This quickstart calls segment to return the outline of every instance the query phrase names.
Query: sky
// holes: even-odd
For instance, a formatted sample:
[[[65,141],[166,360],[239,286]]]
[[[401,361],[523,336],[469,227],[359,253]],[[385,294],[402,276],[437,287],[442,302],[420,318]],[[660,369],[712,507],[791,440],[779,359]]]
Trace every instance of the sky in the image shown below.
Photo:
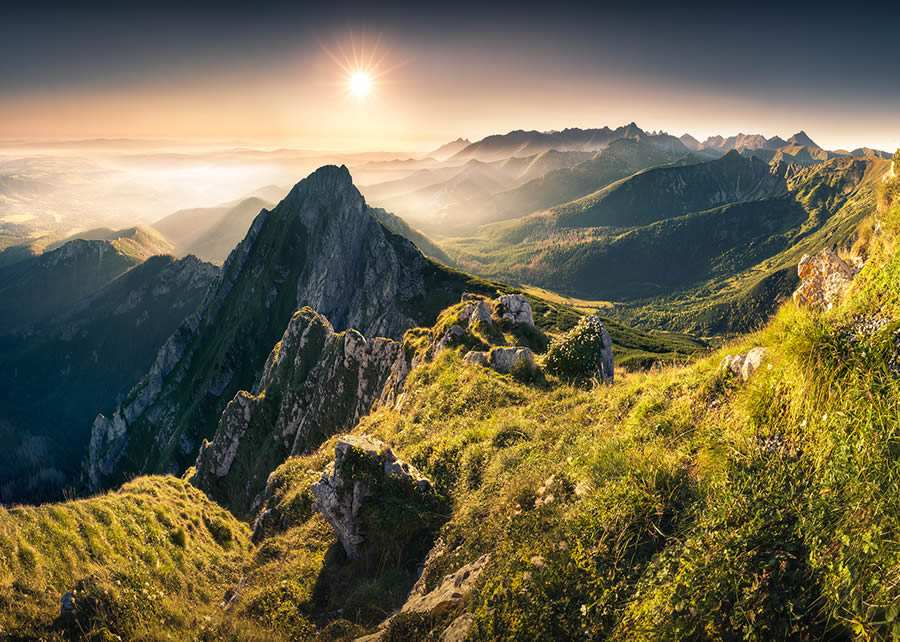
[[[14,10],[4,9],[0,25],[0,139],[113,138],[220,139],[244,144],[354,150],[424,150],[460,136],[475,139],[516,129],[619,126],[634,121],[644,129],[691,134],[700,139],[713,134],[759,133],[786,137],[802,129],[825,148],[900,148],[900,36],[896,30],[900,11],[885,3],[845,4],[838,11],[820,3],[589,3],[424,3],[258,2],[48,3],[37,0]],[[372,94],[358,98],[348,91],[348,72],[357,69],[373,75]]]

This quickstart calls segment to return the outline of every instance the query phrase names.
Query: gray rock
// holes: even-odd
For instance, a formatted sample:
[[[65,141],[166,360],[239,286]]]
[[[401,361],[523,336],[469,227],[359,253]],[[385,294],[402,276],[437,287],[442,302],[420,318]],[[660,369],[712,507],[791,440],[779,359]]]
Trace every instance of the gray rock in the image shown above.
[[[531,306],[526,297],[520,294],[513,294],[509,295],[502,295],[495,301],[494,310],[498,317],[506,321],[517,323],[522,323],[534,327],[534,320]]]
[[[857,271],[852,268],[831,250],[826,248],[814,256],[804,255],[798,265],[798,274],[802,283],[793,295],[793,300],[797,305],[829,310],[837,304],[850,285]]]
[[[459,343],[461,338],[467,333],[460,325],[452,325],[436,344],[435,347],[435,354],[449,347],[451,347]]]
[[[408,365],[400,343],[384,338],[367,339],[353,329],[337,334],[325,318],[307,307],[295,314],[280,341],[267,359],[262,375],[254,388],[257,394],[239,391],[222,413],[214,438],[204,443],[196,462],[196,472],[191,481],[215,500],[239,514],[247,516],[260,505],[268,477],[288,457],[301,454],[327,437],[350,429],[377,403],[392,403],[405,381]]]
[[[508,373],[520,363],[525,362],[532,372],[536,369],[536,363],[534,355],[531,349],[523,347],[498,347],[490,351],[490,363],[492,368],[502,373]]]
[[[431,483],[410,464],[397,458],[388,446],[378,440],[368,436],[345,435],[338,440],[335,449],[335,460],[325,470],[319,481],[311,486],[311,491],[315,498],[314,507],[334,529],[349,559],[358,559],[360,546],[365,542],[365,536],[359,517],[360,511],[365,501],[376,489],[377,481],[364,476],[349,477],[344,465],[349,453],[353,453],[354,459],[361,458],[370,462],[371,466],[367,468],[389,477],[407,481],[423,491],[431,489]]]
[[[755,347],[745,354],[727,355],[720,364],[720,369],[725,370],[730,370],[733,375],[746,382],[753,374],[764,362],[768,354],[767,348],[761,347]]]
[[[473,299],[466,304],[460,313],[460,320],[467,323],[468,329],[471,329],[474,325],[480,321],[486,323],[492,323],[491,313],[491,306],[488,301],[481,299]]]
[[[61,596],[61,605],[60,616],[65,616],[74,612],[76,608],[75,597],[73,591],[69,591]]]
[[[444,630],[439,638],[440,642],[463,642],[474,625],[475,617],[469,613],[464,613],[453,620],[453,622]]]
[[[425,612],[434,615],[439,615],[451,606],[457,603],[469,593],[490,562],[490,555],[485,554],[451,574],[445,576],[440,585],[432,591],[426,594],[411,594],[407,601],[401,609],[401,612]]]
[[[468,363],[479,365],[486,367],[490,367],[490,353],[485,351],[469,351],[464,357],[464,361]]]

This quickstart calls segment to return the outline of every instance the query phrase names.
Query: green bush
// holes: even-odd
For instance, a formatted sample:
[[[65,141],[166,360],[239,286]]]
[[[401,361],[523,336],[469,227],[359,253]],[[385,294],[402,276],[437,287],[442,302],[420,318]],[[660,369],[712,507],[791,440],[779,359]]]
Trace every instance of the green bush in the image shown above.
[[[587,316],[582,318],[574,328],[560,338],[552,342],[545,358],[544,365],[548,371],[565,379],[572,379],[577,381],[600,376],[600,367],[604,346],[604,326],[596,316]]]

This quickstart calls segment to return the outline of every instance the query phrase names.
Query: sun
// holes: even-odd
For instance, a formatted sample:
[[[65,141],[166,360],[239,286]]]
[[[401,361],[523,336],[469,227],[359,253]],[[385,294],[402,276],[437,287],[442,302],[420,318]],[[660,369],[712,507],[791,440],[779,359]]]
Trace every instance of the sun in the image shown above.
[[[389,52],[381,43],[380,37],[372,39],[354,36],[351,32],[348,38],[331,48],[322,45],[322,49],[343,72],[342,80],[336,83],[343,87],[347,95],[358,100],[374,95],[377,82],[380,94],[382,89],[390,86],[390,73],[406,65],[405,61],[391,61]]]
[[[371,73],[364,71],[356,71],[350,74],[349,81],[350,90],[353,95],[358,98],[362,98],[371,94],[373,87],[373,79]]]

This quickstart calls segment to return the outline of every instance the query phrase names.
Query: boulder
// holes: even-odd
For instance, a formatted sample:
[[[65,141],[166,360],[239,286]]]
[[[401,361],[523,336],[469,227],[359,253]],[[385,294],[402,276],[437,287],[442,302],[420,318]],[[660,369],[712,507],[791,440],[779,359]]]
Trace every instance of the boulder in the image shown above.
[[[461,322],[467,322],[467,327],[470,329],[478,322],[492,323],[491,314],[491,306],[488,301],[481,299],[474,299],[468,301],[461,311],[460,316]]]
[[[392,478],[407,482],[425,493],[431,489],[431,482],[417,471],[412,465],[397,458],[388,446],[378,440],[366,435],[359,436],[345,435],[338,440],[335,449],[335,460],[324,471],[319,481],[311,486],[311,491],[315,498],[313,506],[334,529],[349,559],[358,559],[360,546],[365,542],[365,535],[360,518],[360,511],[366,500],[376,492],[381,482],[386,478]]]
[[[76,607],[74,594],[71,590],[62,595],[60,602],[61,604],[60,616],[65,616],[75,611]]]
[[[766,359],[768,354],[767,348],[761,347],[755,347],[746,354],[728,355],[724,358],[720,364],[720,369],[727,369],[731,371],[734,376],[739,378],[743,381],[747,381]]]
[[[507,373],[524,361],[532,372],[536,370],[536,363],[534,354],[531,349],[523,347],[498,347],[490,351],[490,364],[492,368],[501,373]]]
[[[494,308],[495,314],[502,320],[515,323],[522,323],[534,327],[534,320],[531,306],[527,299],[521,294],[511,294],[509,295],[502,295],[495,301]]]
[[[486,367],[490,367],[490,353],[483,351],[469,351],[464,357],[464,361],[468,363],[479,365]]]
[[[804,255],[798,265],[798,275],[801,280],[801,286],[793,293],[793,300],[797,305],[829,310],[838,302],[851,283],[856,271],[831,250],[827,248],[813,256]]]
[[[437,343],[435,347],[435,353],[439,352],[460,342],[461,338],[465,335],[466,331],[459,325],[452,325],[445,333]]]

